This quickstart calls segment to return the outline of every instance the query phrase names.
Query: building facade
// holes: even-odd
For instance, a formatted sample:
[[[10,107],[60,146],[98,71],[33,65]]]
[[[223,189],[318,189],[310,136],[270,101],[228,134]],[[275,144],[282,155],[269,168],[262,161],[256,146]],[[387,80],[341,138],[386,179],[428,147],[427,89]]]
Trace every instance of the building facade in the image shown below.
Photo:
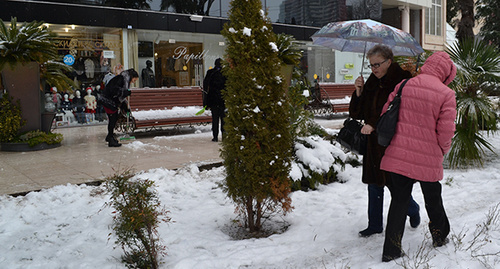
[[[169,87],[202,86],[203,76],[217,58],[223,57],[225,50],[225,41],[220,32],[227,19],[230,0],[215,0],[210,7],[207,4],[193,14],[176,13],[172,6],[160,12],[161,0],[148,1],[149,7],[126,8],[105,6],[101,0],[53,0],[39,1],[3,0],[0,9],[0,18],[6,22],[10,21],[11,17],[17,17],[18,21],[44,21],[50,29],[58,34],[57,47],[62,61],[72,65],[75,71],[69,75],[79,86],[79,90],[84,96],[89,89],[95,91],[102,83],[102,78],[116,66],[123,65],[125,69],[134,67],[140,74],[148,67],[146,63],[151,60],[151,69],[154,74],[154,87]],[[262,0],[263,5],[267,10],[275,32],[293,35],[304,54],[302,65],[310,81],[316,80],[337,83],[352,83],[358,75],[364,60],[361,55],[353,53],[344,53],[313,45],[310,37],[322,26],[332,21],[369,18],[400,28],[412,34],[426,50],[444,50],[446,33],[445,20],[446,0]],[[145,86],[141,76],[138,87]],[[370,69],[365,68],[365,76]],[[58,91],[65,92],[66,88]]]

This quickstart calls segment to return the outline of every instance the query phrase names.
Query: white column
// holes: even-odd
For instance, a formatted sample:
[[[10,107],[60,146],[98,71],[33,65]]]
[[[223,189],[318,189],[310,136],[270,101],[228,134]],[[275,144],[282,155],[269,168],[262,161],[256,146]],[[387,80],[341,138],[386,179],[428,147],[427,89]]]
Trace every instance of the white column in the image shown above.
[[[401,11],[402,24],[402,30],[409,33],[410,31],[410,9],[408,4],[404,4],[399,6],[399,10]]]
[[[128,30],[126,29],[122,29],[122,39],[123,57],[123,62],[122,64],[125,70],[129,69],[128,58],[129,58],[128,55]]]

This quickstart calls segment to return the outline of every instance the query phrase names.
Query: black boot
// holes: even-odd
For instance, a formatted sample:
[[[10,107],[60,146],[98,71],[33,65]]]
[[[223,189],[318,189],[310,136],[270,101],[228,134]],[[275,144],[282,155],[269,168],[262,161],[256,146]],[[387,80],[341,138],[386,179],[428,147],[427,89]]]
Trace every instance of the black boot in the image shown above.
[[[120,147],[122,144],[118,142],[119,141],[114,138],[113,138],[108,142],[108,146],[111,147]]]
[[[113,140],[115,140],[117,139],[113,136],[115,135],[110,135],[108,134],[105,139],[106,142],[109,142]]]

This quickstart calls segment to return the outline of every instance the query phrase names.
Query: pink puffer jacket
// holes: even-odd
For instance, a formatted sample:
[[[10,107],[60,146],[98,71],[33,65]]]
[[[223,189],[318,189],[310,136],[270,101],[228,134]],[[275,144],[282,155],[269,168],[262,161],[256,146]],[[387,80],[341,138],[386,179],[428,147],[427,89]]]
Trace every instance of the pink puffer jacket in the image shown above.
[[[455,92],[446,86],[456,77],[456,68],[446,52],[436,52],[428,58],[422,67],[421,74],[409,80],[402,91],[398,123],[395,134],[382,159],[381,169],[387,171],[396,173],[420,181],[435,182],[443,179],[443,157],[449,150],[455,129],[456,105]],[[389,104],[394,98],[401,83],[395,87],[384,107],[382,114],[386,111]]]

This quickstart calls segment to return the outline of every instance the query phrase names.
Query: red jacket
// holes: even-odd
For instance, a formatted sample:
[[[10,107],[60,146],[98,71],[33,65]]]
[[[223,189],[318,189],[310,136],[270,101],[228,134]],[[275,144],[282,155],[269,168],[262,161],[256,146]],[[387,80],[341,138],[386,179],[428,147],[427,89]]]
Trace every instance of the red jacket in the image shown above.
[[[455,129],[456,105],[455,92],[446,86],[453,80],[456,74],[456,68],[446,52],[437,52],[430,56],[422,67],[421,74],[409,80],[402,91],[399,118],[395,134],[382,159],[381,169],[387,171],[399,174],[420,181],[435,182],[443,179],[443,158],[450,148]],[[384,113],[399,89],[400,83],[391,94],[381,113]]]

